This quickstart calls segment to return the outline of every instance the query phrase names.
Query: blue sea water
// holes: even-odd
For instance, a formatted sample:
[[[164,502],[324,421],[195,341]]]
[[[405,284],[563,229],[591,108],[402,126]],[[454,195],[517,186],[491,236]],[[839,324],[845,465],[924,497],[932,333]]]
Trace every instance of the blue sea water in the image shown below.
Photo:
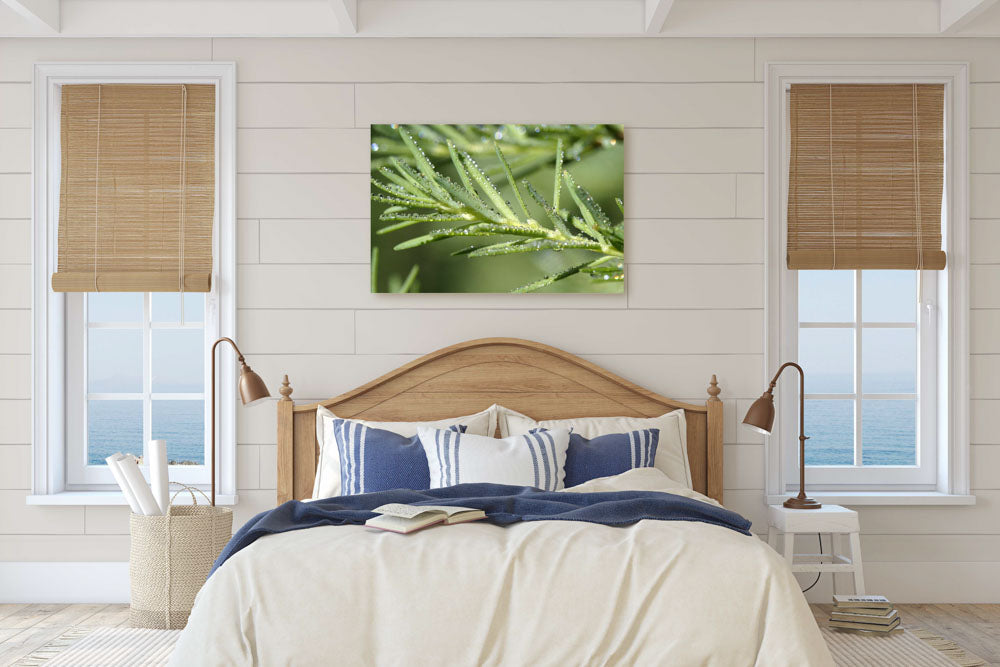
[[[142,402],[137,400],[93,400],[89,402],[88,419],[88,465],[102,465],[106,458],[116,452],[130,453],[138,456],[142,456]],[[204,403],[199,400],[159,400],[152,403],[152,438],[166,440],[168,460],[179,463],[204,464],[205,436]]]
[[[912,399],[865,399],[861,401],[862,416],[862,465],[916,465],[916,401]],[[810,438],[806,444],[806,465],[854,465],[854,400],[829,400],[807,400],[805,406],[805,434]],[[864,373],[865,392],[914,393],[916,388],[915,371],[890,373]],[[807,372],[806,383],[807,391],[851,391],[854,381],[852,374],[811,373]]]
[[[867,465],[916,465],[916,405],[914,400],[874,400],[864,399],[862,403],[862,464]],[[805,433],[810,437],[806,444],[806,465],[852,465],[854,461],[854,402],[849,400],[807,400],[806,405]]]

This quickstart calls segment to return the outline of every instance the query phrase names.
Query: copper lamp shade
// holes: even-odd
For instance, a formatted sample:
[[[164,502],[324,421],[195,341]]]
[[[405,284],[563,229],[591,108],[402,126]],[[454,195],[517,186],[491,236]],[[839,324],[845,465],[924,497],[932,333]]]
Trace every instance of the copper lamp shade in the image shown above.
[[[805,496],[805,442],[808,438],[804,433],[804,371],[799,365],[793,362],[788,362],[781,365],[771,381],[769,387],[749,408],[744,418],[743,423],[752,429],[765,435],[770,435],[774,424],[775,410],[773,392],[779,377],[784,369],[791,366],[798,370],[800,377],[799,410],[799,492],[797,496],[788,498],[783,504],[784,507],[794,509],[817,509],[823,506],[819,502]]]
[[[765,435],[770,435],[773,425],[775,414],[774,400],[771,392],[767,391],[750,406],[742,423],[753,430]]]
[[[271,397],[265,384],[258,374],[252,370],[248,364],[241,362],[239,385],[238,383],[241,401],[244,406],[249,406]]]
[[[211,494],[210,499],[211,505],[215,505],[216,456],[215,450],[216,428],[216,348],[223,342],[228,343],[236,353],[240,366],[240,375],[238,385],[241,401],[244,406],[248,406],[264,400],[270,397],[269,391],[260,376],[246,364],[244,357],[232,339],[223,337],[214,342],[211,348],[211,371],[212,383],[211,406]]]

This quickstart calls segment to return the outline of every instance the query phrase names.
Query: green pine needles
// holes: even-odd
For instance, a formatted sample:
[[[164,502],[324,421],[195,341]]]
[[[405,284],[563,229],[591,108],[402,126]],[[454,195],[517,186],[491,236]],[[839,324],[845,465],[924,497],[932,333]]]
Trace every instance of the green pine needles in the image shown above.
[[[502,256],[529,255],[549,271],[535,269],[536,275],[522,275],[511,292],[533,292],[578,275],[605,286],[599,290],[576,287],[574,291],[620,291],[624,275],[624,214],[620,191],[621,173],[612,174],[619,189],[613,199],[617,209],[610,215],[567,169],[622,141],[620,125],[527,126],[436,125],[432,126],[372,126],[372,210],[382,209],[373,225],[372,289],[378,291],[378,250],[374,238],[410,229],[409,238],[394,243],[391,249],[401,253],[458,238],[467,242],[443,255],[485,263]],[[404,280],[390,275],[388,291],[416,291],[418,266],[414,263]],[[544,180],[552,185],[547,197],[539,191]]]

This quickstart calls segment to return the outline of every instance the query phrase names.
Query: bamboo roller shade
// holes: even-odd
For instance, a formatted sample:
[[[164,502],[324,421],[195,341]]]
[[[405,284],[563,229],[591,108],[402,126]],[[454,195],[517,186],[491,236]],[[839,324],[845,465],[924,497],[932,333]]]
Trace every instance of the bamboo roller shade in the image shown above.
[[[791,145],[789,176],[787,263],[789,269],[944,269],[946,262],[941,233],[944,162],[944,86],[937,84],[793,84],[790,88],[790,117]]]
[[[96,85],[63,85],[61,103],[61,179],[57,271],[51,278],[54,292],[124,291],[207,292],[211,287],[215,173],[215,86],[210,84],[104,84]]]

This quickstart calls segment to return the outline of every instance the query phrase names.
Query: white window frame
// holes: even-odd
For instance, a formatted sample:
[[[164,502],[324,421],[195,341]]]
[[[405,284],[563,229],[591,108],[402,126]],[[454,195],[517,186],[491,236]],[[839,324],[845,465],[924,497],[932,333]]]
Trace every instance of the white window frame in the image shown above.
[[[94,329],[131,330],[141,334],[142,371],[142,390],[133,394],[104,394],[103,399],[142,401],[143,416],[142,457],[146,460],[148,444],[152,436],[152,405],[155,400],[196,400],[202,403],[203,422],[205,426],[203,444],[204,462],[210,461],[210,403],[208,399],[211,387],[210,364],[203,364],[202,392],[173,394],[153,392],[151,345],[154,330],[203,329],[202,349],[206,351],[219,336],[219,289],[214,288],[205,295],[205,306],[201,315],[204,319],[191,323],[164,323],[152,321],[152,293],[137,293],[142,295],[142,320],[132,323],[90,323],[88,316],[89,293],[65,293],[65,360],[66,396],[65,437],[66,457],[65,490],[70,491],[93,491],[105,490],[116,482],[105,465],[87,465],[88,402],[93,398],[103,398],[88,391],[88,337]],[[207,464],[170,466],[169,480],[183,484],[207,486],[210,473]]]
[[[934,415],[920,414],[923,425],[934,424],[924,432],[922,447],[934,452],[934,465],[924,469],[926,477],[917,479],[903,471],[887,467],[853,470],[851,476],[820,467],[807,467],[806,482],[810,495],[823,501],[853,504],[971,504],[975,499],[969,493],[969,366],[968,189],[968,63],[796,62],[770,62],[765,64],[765,223],[766,233],[765,272],[765,373],[769,376],[781,362],[798,358],[797,272],[788,270],[785,263],[787,190],[787,87],[793,83],[940,83],[945,85],[946,111],[945,223],[942,244],[948,255],[948,268],[926,282],[918,326],[933,327],[938,345],[933,358],[921,357],[921,368],[935,370],[922,376],[936,383],[936,404],[930,407]],[[777,388],[777,418],[773,432],[765,442],[767,502],[779,502],[798,488],[797,443],[798,383],[783,377]]]
[[[64,84],[123,83],[206,83],[216,85],[216,214],[213,227],[214,260],[211,295],[205,317],[206,335],[235,337],[236,321],[236,226],[235,213],[236,79],[234,62],[137,62],[103,63],[82,62],[78,63],[38,63],[34,67],[33,164],[33,446],[32,494],[28,496],[28,504],[124,504],[124,498],[113,484],[102,483],[70,485],[67,476],[67,311],[75,300],[50,289],[50,278],[56,267],[60,164],[60,86]],[[217,410],[218,423],[216,484],[218,504],[236,503],[236,372],[234,355],[221,354],[218,361]],[[211,389],[209,346],[205,344],[206,396]],[[197,470],[179,475],[193,482]],[[85,299],[75,299],[79,310]],[[172,478],[181,481],[172,469]]]
[[[853,338],[855,388],[853,394],[806,394],[806,400],[851,400],[854,404],[854,458],[859,459],[863,450],[862,425],[862,401],[866,399],[916,399],[918,407],[916,435],[917,465],[877,466],[808,466],[810,485],[830,489],[873,488],[877,489],[897,487],[907,490],[932,491],[936,489],[938,392],[937,375],[937,271],[926,271],[920,278],[922,299],[915,309],[919,316],[914,323],[884,322],[864,322],[862,316],[862,270],[854,270],[854,322],[800,322],[798,315],[798,272],[785,269],[782,279],[790,301],[783,308],[790,320],[781,324],[781,351],[798,360],[798,338],[802,329],[851,329]],[[912,329],[917,335],[917,393],[907,394],[874,394],[865,391],[862,381],[862,332],[873,329]],[[796,447],[785,447],[782,453],[786,490],[798,489],[798,449],[796,440]],[[788,432],[797,428],[797,400],[791,410],[782,410],[781,424]]]

